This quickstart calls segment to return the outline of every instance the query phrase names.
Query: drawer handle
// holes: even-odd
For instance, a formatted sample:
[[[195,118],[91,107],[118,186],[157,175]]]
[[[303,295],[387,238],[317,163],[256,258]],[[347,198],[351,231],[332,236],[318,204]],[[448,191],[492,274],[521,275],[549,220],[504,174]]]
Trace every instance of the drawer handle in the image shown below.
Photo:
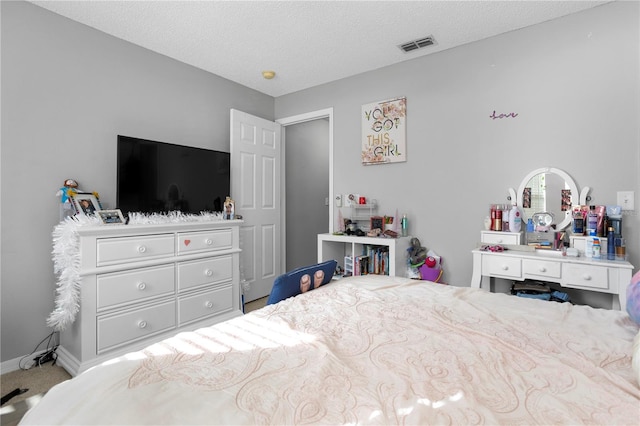
[[[502,242],[503,244],[503,240],[502,239],[498,239],[497,243],[501,244]]]
[[[542,266],[539,268],[539,272],[545,272],[548,270],[544,267]]]
[[[137,251],[140,253],[145,253],[147,249],[146,246],[142,245],[137,248]]]
[[[593,278],[588,274],[584,274],[583,277],[583,278],[585,281],[589,281]]]
[[[143,329],[147,327],[147,322],[143,320],[142,320],[138,322],[138,327],[141,329]]]
[[[146,283],[142,282],[141,282],[137,284],[137,288],[142,291],[143,289],[144,291],[146,287]]]
[[[206,308],[211,309],[213,307],[213,303],[210,301],[206,301],[204,305],[205,305]]]
[[[207,244],[205,245],[212,245],[213,243],[214,242],[210,239],[206,239],[205,243]]]
[[[510,269],[509,268],[507,265],[503,265],[502,268],[502,270],[506,271]]]
[[[213,276],[213,271],[211,269],[207,269],[206,271],[205,269],[205,274],[208,278],[209,277]]]

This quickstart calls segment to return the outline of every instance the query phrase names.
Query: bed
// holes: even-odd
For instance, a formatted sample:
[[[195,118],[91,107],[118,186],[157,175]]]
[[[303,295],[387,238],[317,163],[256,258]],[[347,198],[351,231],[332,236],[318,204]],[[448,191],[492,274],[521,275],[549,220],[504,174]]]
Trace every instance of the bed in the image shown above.
[[[136,352],[111,360],[51,389],[38,405],[27,413],[20,424],[308,424],[569,424],[636,425],[640,423],[640,389],[632,365],[632,346],[639,327],[625,312],[556,303],[402,278],[369,275],[342,279],[234,319],[192,332],[185,332]]]

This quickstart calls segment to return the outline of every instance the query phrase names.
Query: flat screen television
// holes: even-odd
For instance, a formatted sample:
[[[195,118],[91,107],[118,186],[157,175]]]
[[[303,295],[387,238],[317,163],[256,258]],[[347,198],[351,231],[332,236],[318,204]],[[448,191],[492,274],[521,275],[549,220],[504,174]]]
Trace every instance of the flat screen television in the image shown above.
[[[118,135],[117,142],[117,177],[116,200],[117,207],[126,215],[132,212],[153,213],[163,213],[174,211],[196,214],[203,212],[222,212],[225,198],[230,195],[230,153]]]

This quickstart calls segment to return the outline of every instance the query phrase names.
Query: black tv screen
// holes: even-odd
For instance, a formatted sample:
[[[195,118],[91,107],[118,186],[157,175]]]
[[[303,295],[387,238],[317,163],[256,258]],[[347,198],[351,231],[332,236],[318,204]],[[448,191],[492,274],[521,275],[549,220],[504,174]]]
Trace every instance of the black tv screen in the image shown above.
[[[132,212],[153,213],[163,213],[173,211],[196,214],[203,212],[222,212],[225,198],[230,195],[230,153],[118,135],[117,146],[117,207],[126,215]]]

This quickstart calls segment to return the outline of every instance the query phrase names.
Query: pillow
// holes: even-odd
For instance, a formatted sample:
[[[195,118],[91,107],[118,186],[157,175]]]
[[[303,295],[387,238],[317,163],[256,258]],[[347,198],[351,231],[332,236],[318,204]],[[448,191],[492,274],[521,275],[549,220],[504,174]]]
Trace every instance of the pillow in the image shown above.
[[[640,330],[636,335],[633,345],[632,360],[632,367],[634,372],[635,372],[637,383],[640,384]]]
[[[337,266],[337,260],[330,260],[325,262],[296,269],[279,276],[274,282],[273,287],[266,304],[268,305],[277,303],[280,301],[319,287],[329,282],[333,276]]]
[[[627,297],[626,308],[627,312],[631,318],[633,320],[640,325],[640,271],[638,271],[632,278],[627,288]]]

